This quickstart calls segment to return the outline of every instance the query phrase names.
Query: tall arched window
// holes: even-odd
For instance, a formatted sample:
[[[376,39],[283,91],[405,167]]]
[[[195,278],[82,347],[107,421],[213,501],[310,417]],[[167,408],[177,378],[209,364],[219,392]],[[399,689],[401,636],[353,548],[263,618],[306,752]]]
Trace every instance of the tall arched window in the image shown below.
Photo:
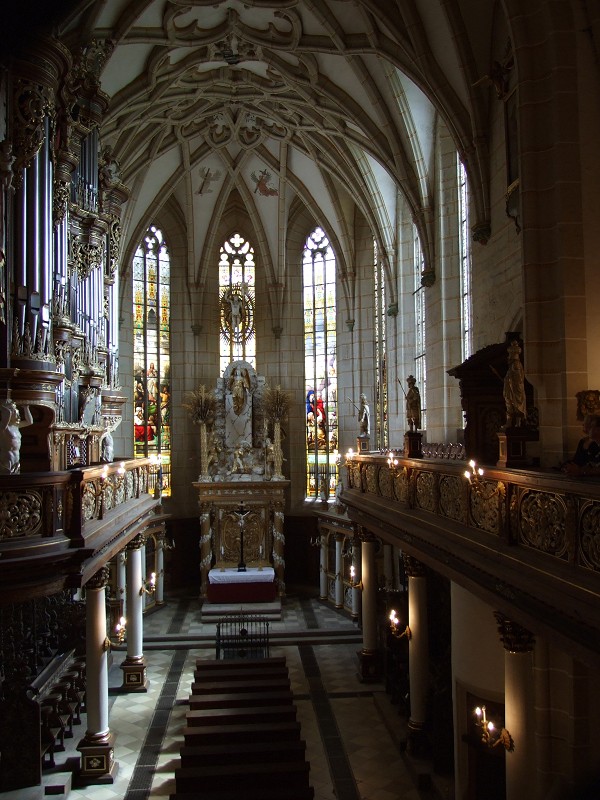
[[[466,171],[462,162],[458,159],[459,216],[459,241],[461,288],[462,353],[463,360],[468,359],[472,352],[472,310],[471,287],[471,241],[469,233],[469,197]]]
[[[170,260],[167,246],[162,233],[157,227],[151,225],[136,251],[133,261],[134,377],[134,451],[136,457],[160,456],[162,467],[161,473],[163,494],[169,495],[171,483],[171,433],[170,428],[171,410],[170,363]]]
[[[326,498],[334,495],[337,482],[338,460],[336,331],[336,265],[334,253],[322,228],[316,228],[306,241],[303,254],[304,320],[305,340],[305,387],[307,443],[307,496]]]
[[[385,276],[383,266],[378,256],[378,249],[375,239],[373,243],[374,251],[375,306],[375,356],[376,378],[375,384],[376,388],[376,424],[375,428],[376,440],[375,449],[383,449],[388,447],[387,383],[386,338],[386,328],[385,324],[386,310]]]
[[[219,288],[221,345],[220,346],[220,370],[222,375],[229,364],[235,360],[244,360],[256,367],[255,327],[254,320],[255,294],[255,273],[254,248],[237,232],[224,242],[220,250],[219,269]]]

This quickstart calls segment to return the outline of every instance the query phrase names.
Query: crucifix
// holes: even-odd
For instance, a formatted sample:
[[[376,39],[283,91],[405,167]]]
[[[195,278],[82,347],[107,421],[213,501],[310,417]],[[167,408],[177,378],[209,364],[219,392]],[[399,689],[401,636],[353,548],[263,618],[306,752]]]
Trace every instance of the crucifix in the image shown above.
[[[245,510],[244,501],[241,501],[238,511],[231,512],[236,515],[240,531],[240,560],[238,564],[238,572],[246,572],[246,565],[244,559],[244,536],[245,518],[250,514],[250,510]]]

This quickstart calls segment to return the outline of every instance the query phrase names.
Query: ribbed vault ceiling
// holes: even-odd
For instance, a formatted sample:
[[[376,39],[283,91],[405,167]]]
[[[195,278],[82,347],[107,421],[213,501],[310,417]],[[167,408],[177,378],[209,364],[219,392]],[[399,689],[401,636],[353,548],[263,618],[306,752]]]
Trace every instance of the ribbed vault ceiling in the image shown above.
[[[89,0],[75,3],[73,12],[59,24],[58,33],[74,52],[95,40],[105,50],[99,78],[110,102],[101,133],[103,146],[110,145],[124,182],[132,191],[125,219],[127,237],[136,237],[166,202],[176,200],[182,210],[192,252],[201,253],[231,197],[243,204],[265,244],[275,278],[283,253],[279,233],[298,202],[308,209],[318,224],[325,226],[335,242],[342,270],[351,270],[355,257],[352,245],[356,206],[369,222],[385,255],[391,257],[396,246],[394,222],[398,189],[404,195],[423,239],[426,258],[431,258],[435,134],[441,123],[448,129],[469,168],[478,221],[487,219],[486,155],[473,147],[487,148],[484,123],[491,92],[485,85],[472,86],[489,70],[489,45],[493,20],[487,4],[469,0],[185,0]],[[202,267],[200,261],[194,265],[199,280]]]

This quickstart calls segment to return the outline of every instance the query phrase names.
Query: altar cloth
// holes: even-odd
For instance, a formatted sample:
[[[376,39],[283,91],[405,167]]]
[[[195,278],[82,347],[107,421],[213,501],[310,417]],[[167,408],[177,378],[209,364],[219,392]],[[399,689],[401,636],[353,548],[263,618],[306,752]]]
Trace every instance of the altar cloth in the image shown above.
[[[223,570],[215,567],[208,572],[209,582],[207,593],[209,602],[226,603],[255,602],[272,602],[276,596],[275,573],[273,567],[265,567],[260,570],[252,566],[244,572],[238,572],[237,568],[227,568]]]
[[[261,569],[254,567],[248,567],[245,572],[240,572],[235,568],[226,568],[222,570],[218,568],[214,568],[210,570],[208,575],[210,584],[254,583],[268,583],[273,582],[275,573],[273,567],[264,567]]]

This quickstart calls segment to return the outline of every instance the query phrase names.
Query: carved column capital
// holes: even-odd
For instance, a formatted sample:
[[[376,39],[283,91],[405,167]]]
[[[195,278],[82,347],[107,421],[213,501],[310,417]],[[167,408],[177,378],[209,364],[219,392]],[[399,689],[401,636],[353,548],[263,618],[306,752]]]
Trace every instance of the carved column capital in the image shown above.
[[[97,589],[97,590],[105,588],[109,581],[110,577],[110,568],[106,565],[98,570],[85,584],[86,589]]]
[[[514,621],[509,619],[499,612],[494,612],[495,617],[501,642],[506,650],[513,653],[523,653],[532,652],[535,642],[534,634],[529,631]]]
[[[145,546],[147,538],[145,534],[141,533],[137,535],[127,544],[126,549],[129,551],[134,550],[138,550]]]
[[[425,565],[414,557],[404,553],[402,555],[405,574],[409,577],[425,577],[426,575]]]

